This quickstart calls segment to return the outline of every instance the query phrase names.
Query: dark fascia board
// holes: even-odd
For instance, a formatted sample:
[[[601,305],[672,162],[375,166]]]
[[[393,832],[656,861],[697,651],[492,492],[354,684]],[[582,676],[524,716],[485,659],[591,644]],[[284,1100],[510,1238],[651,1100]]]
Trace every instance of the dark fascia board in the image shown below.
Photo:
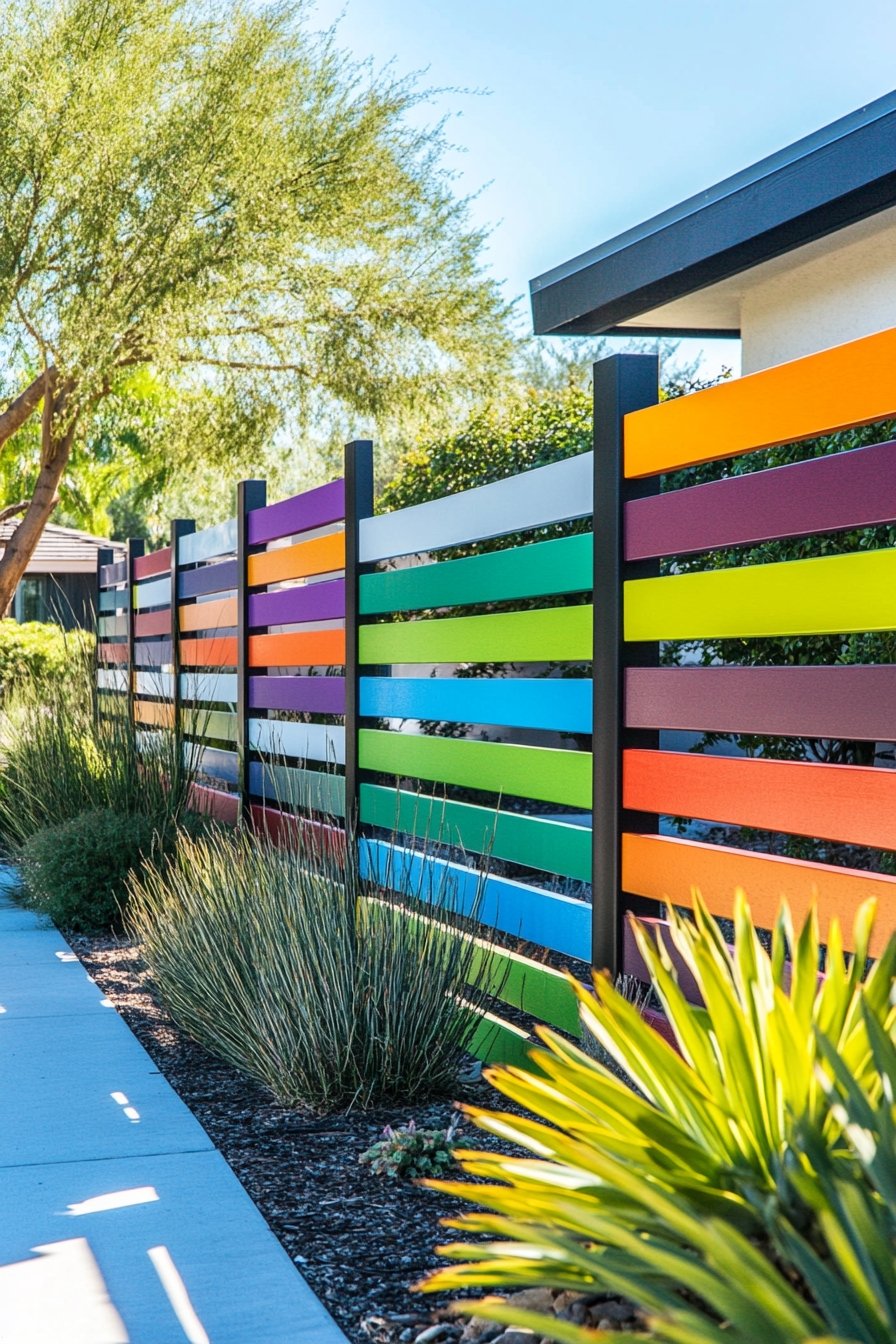
[[[896,204],[896,90],[687,201],[530,281],[534,333],[539,334],[603,334],[640,315],[877,213]]]

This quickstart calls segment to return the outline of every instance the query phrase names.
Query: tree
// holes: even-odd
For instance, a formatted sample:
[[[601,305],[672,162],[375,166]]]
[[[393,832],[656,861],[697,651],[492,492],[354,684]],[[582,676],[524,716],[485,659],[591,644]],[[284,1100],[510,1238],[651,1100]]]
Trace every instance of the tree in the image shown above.
[[[438,404],[457,388],[487,387],[510,354],[506,308],[480,268],[482,234],[472,229],[441,165],[441,131],[414,128],[408,115],[424,95],[414,83],[350,63],[328,35],[308,32],[303,4],[289,0],[266,7],[222,0],[0,0],[0,343],[9,393],[0,411],[0,449],[7,453],[16,434],[31,433],[34,453],[19,524],[0,562],[0,611],[6,606],[77,457],[92,461],[97,419],[137,370],[148,370],[173,390],[163,449],[172,462],[196,462],[200,444],[210,473],[225,463],[231,473],[277,431],[296,423],[322,394],[370,421],[400,405]]]

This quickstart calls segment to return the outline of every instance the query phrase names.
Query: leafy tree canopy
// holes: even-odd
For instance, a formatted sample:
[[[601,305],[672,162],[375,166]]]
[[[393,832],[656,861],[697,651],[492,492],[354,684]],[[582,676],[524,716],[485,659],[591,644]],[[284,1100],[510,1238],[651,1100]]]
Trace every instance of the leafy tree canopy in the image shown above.
[[[439,409],[456,394],[490,386],[506,364],[510,346],[505,305],[480,267],[482,241],[442,167],[442,131],[418,129],[409,114],[425,95],[416,84],[349,62],[330,35],[310,32],[304,5],[294,0],[264,6],[233,0],[0,0],[0,343],[4,370],[0,413],[0,457],[20,455],[19,490],[8,503],[25,503],[23,519],[0,562],[0,611],[4,607],[59,496],[104,488],[130,453],[152,455],[157,469],[234,476],[257,460],[274,435],[302,425],[323,396],[369,423],[402,407]],[[143,372],[165,389],[147,417],[131,406],[135,375]]]

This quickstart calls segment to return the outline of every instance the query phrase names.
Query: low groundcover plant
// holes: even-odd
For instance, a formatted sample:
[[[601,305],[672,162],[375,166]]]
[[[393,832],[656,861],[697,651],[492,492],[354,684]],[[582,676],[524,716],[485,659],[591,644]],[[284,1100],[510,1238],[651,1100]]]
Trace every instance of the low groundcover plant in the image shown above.
[[[446,1129],[418,1129],[413,1120],[397,1128],[386,1126],[380,1139],[360,1155],[359,1163],[369,1166],[372,1175],[413,1180],[440,1175],[455,1162],[453,1156],[459,1119],[456,1115]]]

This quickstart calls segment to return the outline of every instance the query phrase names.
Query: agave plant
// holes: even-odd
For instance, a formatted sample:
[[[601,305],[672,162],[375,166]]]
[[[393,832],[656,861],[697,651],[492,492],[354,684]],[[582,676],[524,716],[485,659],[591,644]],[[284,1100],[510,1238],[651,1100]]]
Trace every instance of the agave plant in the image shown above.
[[[638,943],[674,1033],[678,1051],[658,1036],[606,978],[596,977],[594,995],[578,986],[582,1022],[632,1079],[629,1088],[601,1064],[547,1028],[539,1031],[546,1049],[533,1053],[534,1071],[506,1067],[489,1071],[489,1080],[536,1119],[470,1108],[474,1123],[529,1150],[530,1159],[457,1151],[461,1166],[486,1184],[432,1181],[431,1185],[486,1208],[448,1225],[499,1239],[442,1247],[444,1254],[467,1263],[439,1271],[421,1286],[428,1289],[539,1286],[622,1293],[649,1313],[654,1338],[682,1344],[763,1340],[765,1344],[789,1344],[829,1335],[875,1344],[894,1338],[888,1320],[829,1310],[828,1299],[845,1291],[832,1246],[838,1238],[830,1191],[869,1231],[877,1225],[846,1193],[858,1183],[868,1208],[880,1214],[881,1195],[862,1176],[861,1136],[850,1116],[861,1100],[885,1131],[896,1073],[882,1067],[896,1019],[892,1000],[896,937],[862,979],[875,911],[867,904],[856,915],[852,959],[844,959],[839,928],[830,929],[825,977],[819,977],[819,933],[814,912],[796,935],[783,907],[768,955],[755,932],[743,895],[736,898],[734,949],[729,949],[709,912],[697,899],[693,922],[672,914],[670,936],[703,1001],[689,1004],[679,987],[670,951],[636,925]],[[601,1338],[567,1322],[522,1313],[489,1299],[474,1310],[569,1342]],[[827,1172],[829,1193],[822,1196],[819,1171]]]

